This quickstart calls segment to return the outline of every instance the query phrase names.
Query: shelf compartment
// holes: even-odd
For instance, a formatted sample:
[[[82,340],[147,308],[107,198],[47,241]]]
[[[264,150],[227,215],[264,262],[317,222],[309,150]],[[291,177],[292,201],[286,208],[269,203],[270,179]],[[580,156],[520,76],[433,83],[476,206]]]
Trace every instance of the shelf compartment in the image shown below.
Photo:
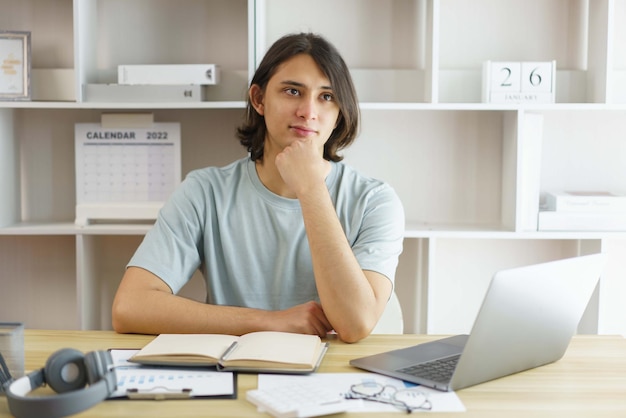
[[[310,7],[310,2],[303,0],[271,0],[257,1],[256,46],[257,65],[271,44],[287,33],[314,32],[322,35],[336,46],[351,70],[359,99],[363,102],[431,102],[432,56],[432,38],[429,30],[432,19],[432,2],[409,0],[352,0],[339,2],[331,0],[316,1],[316,8]]]
[[[626,110],[586,111],[556,111],[544,111],[544,128],[541,165],[540,169],[541,177],[540,188],[543,196],[547,191],[570,190],[603,190],[626,191],[626,177],[615,173],[623,173],[626,156],[626,144],[623,133],[626,126]]]
[[[96,84],[117,83],[117,66],[125,64],[216,64],[221,68],[221,83],[208,89],[208,101],[239,101],[244,99],[247,88],[248,72],[248,0],[186,0],[183,7],[180,3],[167,0],[84,0],[76,3],[75,27],[77,32],[76,59],[76,71],[79,86],[89,83]],[[82,91],[79,91],[79,101],[82,101]]]
[[[472,239],[439,238],[429,240],[429,247],[428,306],[422,308],[427,310],[427,328],[418,331],[434,334],[456,334],[469,333],[493,275],[500,270],[545,262],[602,251],[602,244],[600,240],[582,240],[576,239],[566,240]],[[597,316],[597,294],[592,301],[584,317],[592,319],[583,321],[583,326],[593,327],[593,318]],[[581,331],[596,331],[593,329],[581,329]]]
[[[76,262],[75,237],[67,236],[24,236],[16,237],[0,236],[0,280],[2,290],[0,294],[0,316],[6,321],[17,321],[24,322],[27,328],[62,329],[78,329],[76,297]]]
[[[60,224],[71,222],[75,219],[75,210],[74,127],[76,123],[99,122],[102,111],[95,109],[80,109],[72,110],[26,108],[22,109],[0,109],[0,117],[5,123],[0,124],[5,134],[0,139],[0,145],[14,152],[1,155],[5,163],[0,168],[4,177],[12,181],[2,181],[0,185],[7,196],[0,205],[0,226],[18,225],[31,223]],[[235,136],[235,128],[241,121],[241,109],[174,109],[170,110],[153,110],[155,122],[181,122],[182,177],[192,170],[211,165],[221,166],[246,155],[246,151],[239,143]],[[11,168],[12,161],[19,161]],[[32,119],[39,122],[33,125]]]
[[[81,329],[112,329],[111,314],[112,304],[115,293],[124,274],[127,264],[144,237],[131,237],[112,234],[110,235],[86,235],[77,237],[77,268],[79,272],[77,287],[79,295],[79,307],[78,316]],[[184,297],[203,302],[206,300],[206,288],[201,274],[198,270],[193,276],[190,282],[183,287],[180,294]]]
[[[74,65],[73,0],[0,0],[0,28],[6,30],[31,31],[31,71],[30,75],[31,93],[31,100],[46,99],[56,95],[65,100],[74,100],[73,93],[74,86],[73,71]]]
[[[481,102],[482,64],[486,61],[557,61],[556,87],[556,102],[561,103],[603,102],[606,87],[602,82],[602,75],[606,70],[606,43],[602,44],[602,38],[606,39],[606,27],[603,23],[608,19],[604,1],[534,0],[521,2],[513,0],[441,0],[436,18],[439,41],[437,54],[439,102]]]
[[[502,190],[514,189],[516,167],[515,154],[507,155],[509,149],[515,152],[515,128],[517,112],[484,111],[374,110],[362,110],[363,121],[362,132],[353,145],[345,151],[345,161],[367,175],[386,181],[395,189],[403,203],[407,224],[454,225],[465,225],[465,228],[514,231],[515,194],[507,195]]]
[[[73,0],[0,0],[0,27],[4,30],[31,31],[31,65],[33,69],[74,68],[74,52],[73,21]]]

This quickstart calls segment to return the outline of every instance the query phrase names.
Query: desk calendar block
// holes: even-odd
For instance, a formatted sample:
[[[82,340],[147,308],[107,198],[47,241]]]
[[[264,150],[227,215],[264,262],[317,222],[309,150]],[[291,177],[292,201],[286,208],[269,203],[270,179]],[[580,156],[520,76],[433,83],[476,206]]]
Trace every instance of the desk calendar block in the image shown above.
[[[492,103],[555,103],[555,83],[556,61],[544,62],[498,62],[488,61],[483,64],[483,102]]]
[[[86,225],[92,220],[150,220],[155,219],[160,208],[181,180],[180,131],[180,123],[155,123],[145,128],[103,128],[101,124],[76,124],[75,129],[76,210],[76,225]]]

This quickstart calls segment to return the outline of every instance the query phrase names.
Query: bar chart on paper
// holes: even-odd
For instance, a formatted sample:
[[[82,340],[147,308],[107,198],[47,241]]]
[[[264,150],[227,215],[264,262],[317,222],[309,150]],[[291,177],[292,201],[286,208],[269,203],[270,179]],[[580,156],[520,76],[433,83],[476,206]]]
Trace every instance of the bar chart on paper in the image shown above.
[[[104,128],[99,124],[77,124],[75,128],[76,178],[76,225],[85,225],[97,220],[144,220],[155,219],[159,209],[180,182],[181,178],[180,135],[180,123],[154,123],[150,127],[127,129]]]

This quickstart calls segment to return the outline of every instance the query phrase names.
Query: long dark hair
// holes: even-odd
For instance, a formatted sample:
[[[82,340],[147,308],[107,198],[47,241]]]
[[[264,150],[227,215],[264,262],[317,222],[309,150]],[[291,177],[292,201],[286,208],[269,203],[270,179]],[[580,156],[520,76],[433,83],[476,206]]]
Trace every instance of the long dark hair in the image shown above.
[[[344,158],[336,152],[350,145],[354,140],[358,132],[360,115],[356,93],[348,68],[343,59],[335,47],[322,37],[313,33],[288,34],[276,41],[270,48],[265,55],[254,75],[250,85],[258,85],[264,92],[270,79],[275,73],[279,65],[294,56],[302,53],[310,55],[330,82],[339,108],[339,114],[337,124],[326,143],[323,156],[326,160],[340,161]],[[241,143],[248,151],[253,162],[263,158],[264,144],[266,129],[264,118],[257,113],[248,96],[245,120],[237,130],[237,135]]]

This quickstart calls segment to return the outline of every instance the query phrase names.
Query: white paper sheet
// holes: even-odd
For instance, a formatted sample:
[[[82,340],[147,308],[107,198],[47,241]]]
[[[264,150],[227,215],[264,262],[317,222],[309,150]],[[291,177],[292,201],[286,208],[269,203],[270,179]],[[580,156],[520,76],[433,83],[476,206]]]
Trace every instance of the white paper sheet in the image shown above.
[[[315,373],[308,375],[290,375],[258,374],[258,388],[264,390],[270,390],[274,387],[286,385],[309,384],[318,384],[322,387],[332,388],[341,394],[347,393],[352,385],[367,382],[375,382],[385,385],[390,385],[398,389],[412,389],[417,390],[425,394],[432,404],[431,412],[462,412],[466,409],[455,392],[444,392],[417,385],[393,378],[373,373]],[[364,400],[348,400],[351,404],[347,412],[397,412],[406,413],[406,411],[392,405]]]

